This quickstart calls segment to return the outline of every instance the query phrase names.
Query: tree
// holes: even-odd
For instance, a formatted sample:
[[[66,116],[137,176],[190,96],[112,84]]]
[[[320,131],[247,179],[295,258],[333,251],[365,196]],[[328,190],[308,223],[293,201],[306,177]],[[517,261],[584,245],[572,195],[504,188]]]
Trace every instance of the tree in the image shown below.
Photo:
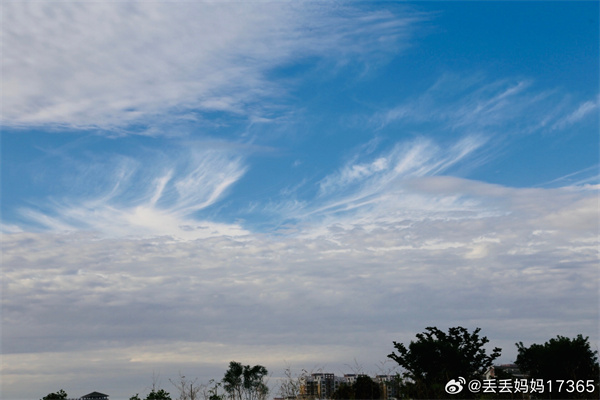
[[[348,383],[343,383],[339,385],[339,386],[332,394],[331,396],[333,400],[353,400],[356,398],[354,392],[353,385],[347,384]]]
[[[55,393],[51,393],[42,398],[41,400],[59,400],[66,399],[67,397],[67,393],[62,389],[61,389]]]
[[[367,375],[362,374],[357,376],[356,380],[351,384],[341,384],[332,395],[332,399],[339,400],[358,400],[379,399],[381,396],[381,389],[379,384],[374,381]]]
[[[213,379],[211,379],[208,384],[203,386],[203,390],[202,395],[204,400],[225,400],[225,396],[219,394],[219,389],[222,385],[222,382],[217,382]]]
[[[153,373],[151,390],[144,400],[171,400],[170,394],[162,389],[158,389],[159,385],[159,375]],[[135,395],[130,397],[129,400],[143,400],[139,397],[139,393]]]
[[[594,394],[598,393],[599,366],[597,356],[597,351],[592,351],[587,338],[579,334],[576,338],[572,339],[558,335],[542,345],[534,344],[528,347],[524,346],[522,342],[517,343],[518,354],[515,362],[521,370],[528,373],[532,379],[541,379],[545,382],[559,380],[586,381],[590,380],[594,382]],[[586,388],[583,392],[576,390],[569,394],[567,385],[563,385],[560,392],[555,389],[556,394],[564,398],[590,397],[590,393]]]
[[[162,389],[156,391],[153,389],[148,395],[145,400],[171,400],[170,394],[164,390]]]
[[[268,372],[264,366],[256,365],[252,367],[248,365],[243,366],[240,362],[231,361],[222,381],[226,392],[231,400],[265,400],[268,394],[268,388],[264,381],[264,379]]]
[[[278,392],[279,396],[284,399],[295,399],[299,397],[301,393],[301,389],[302,383],[305,378],[308,374],[306,370],[302,370],[301,374],[299,375],[294,374],[292,371],[291,365],[287,365],[284,371],[284,376],[281,381]]]
[[[398,353],[392,353],[387,356],[395,361],[408,372],[403,375],[411,380],[413,384],[407,385],[411,396],[419,398],[442,398],[448,395],[445,391],[445,385],[452,379],[464,378],[467,382],[480,377],[485,371],[501,353],[501,349],[497,347],[488,356],[483,346],[490,341],[485,337],[479,337],[480,328],[476,328],[472,333],[462,327],[450,327],[447,334],[435,327],[427,327],[425,332],[416,335],[418,340],[410,342],[408,348],[402,343],[393,342],[394,346]],[[462,397],[470,395],[466,390],[461,393]]]
[[[379,399],[381,394],[381,390],[379,385],[368,376],[364,375],[359,375],[353,385],[355,399],[359,399],[363,400],[370,399]]]
[[[197,379],[189,380],[179,372],[179,381],[168,380],[179,390],[179,395],[178,400],[198,400],[200,396],[200,393],[203,388],[203,385],[197,384]]]

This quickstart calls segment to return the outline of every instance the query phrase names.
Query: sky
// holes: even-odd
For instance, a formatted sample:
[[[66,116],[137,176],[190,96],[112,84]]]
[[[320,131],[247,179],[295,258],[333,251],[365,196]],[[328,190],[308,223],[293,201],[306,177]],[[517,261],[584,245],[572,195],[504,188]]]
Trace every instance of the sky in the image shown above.
[[[181,373],[202,382],[221,379],[230,360],[267,366],[274,392],[285,367],[343,374],[357,369],[372,374],[399,370],[385,357],[393,351],[393,341],[407,343],[428,326],[481,328],[491,347],[502,347],[501,364],[516,358],[515,342],[542,343],[555,336],[587,335],[594,350],[599,346],[599,2],[593,1],[549,2],[397,2],[244,1],[240,2],[6,1],[2,2],[1,217],[2,241],[2,399],[37,399],[63,388],[73,398],[98,390],[116,400],[147,394],[154,378],[166,391],[176,392],[169,381]]]

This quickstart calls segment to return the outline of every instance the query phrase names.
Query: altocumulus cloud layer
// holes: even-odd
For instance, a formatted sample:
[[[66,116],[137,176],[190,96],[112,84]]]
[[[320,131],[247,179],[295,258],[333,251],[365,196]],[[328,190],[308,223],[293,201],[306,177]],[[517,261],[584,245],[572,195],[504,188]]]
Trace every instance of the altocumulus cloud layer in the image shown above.
[[[370,350],[384,357],[392,339],[410,337],[414,331],[431,324],[485,326],[498,343],[509,346],[516,330],[524,341],[536,338],[540,331],[559,331],[572,336],[581,330],[593,332],[597,321],[596,266],[597,238],[594,219],[598,203],[593,193],[580,190],[515,190],[452,178],[431,178],[412,182],[414,195],[434,194],[440,203],[453,203],[458,196],[472,195],[473,201],[496,204],[492,210],[464,205],[443,211],[419,210],[418,217],[329,225],[310,237],[273,238],[255,234],[183,241],[167,237],[147,239],[106,239],[82,233],[48,234],[19,233],[4,237],[5,300],[3,318],[5,384],[17,383],[20,376],[33,374],[40,382],[55,382],[76,364],[86,368],[76,374],[84,381],[94,382],[93,377],[110,363],[137,373],[144,364],[169,370],[206,364],[223,364],[236,356],[276,366],[284,360],[297,364],[349,362],[348,357],[368,357]],[[63,369],[51,367],[56,359],[69,358]]]
[[[453,70],[402,69],[426,47],[425,37],[435,36],[443,19],[437,11],[393,4],[380,7],[318,3],[61,3],[8,3],[3,5],[3,230],[2,387],[4,399],[37,398],[64,387],[74,397],[97,389],[118,400],[146,390],[154,372],[163,376],[163,387],[179,372],[203,379],[220,378],[229,360],[264,364],[277,376],[286,361],[298,369],[318,367],[341,374],[355,358],[371,373],[390,351],[392,341],[408,341],[427,326],[482,328],[493,344],[504,349],[503,362],[515,360],[514,342],[542,342],[557,334],[571,336],[582,333],[598,344],[598,155],[587,158],[581,149],[597,146],[598,95],[544,82],[520,73],[499,76],[492,71]]]

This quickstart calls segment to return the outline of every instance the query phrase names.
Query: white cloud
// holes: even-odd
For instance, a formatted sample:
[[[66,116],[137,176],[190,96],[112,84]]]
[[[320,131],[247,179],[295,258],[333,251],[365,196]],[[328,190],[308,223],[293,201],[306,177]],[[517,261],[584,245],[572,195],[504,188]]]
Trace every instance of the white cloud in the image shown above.
[[[531,81],[497,81],[485,85],[480,78],[455,79],[446,75],[419,98],[390,108],[375,117],[380,127],[402,121],[433,123],[446,139],[438,142],[423,136],[379,152],[376,139],[319,182],[316,196],[261,204],[286,224],[269,236],[235,223],[220,223],[197,216],[220,202],[250,167],[236,144],[187,144],[105,157],[102,150],[63,161],[64,194],[22,208],[22,216],[46,230],[38,233],[15,224],[3,225],[2,373],[4,398],[35,398],[56,389],[58,379],[72,395],[82,394],[102,376],[114,399],[131,397],[132,378],[138,386],[156,369],[175,375],[178,369],[201,364],[201,379],[220,378],[228,360],[264,363],[272,370],[287,360],[309,369],[317,362],[340,366],[356,358],[372,365],[386,358],[393,340],[407,341],[426,326],[480,326],[493,343],[506,342],[504,361],[514,361],[516,340],[543,342],[551,336],[585,334],[598,344],[598,186],[520,189],[446,176],[457,168],[471,168],[484,158],[490,131],[523,132],[580,121],[597,108],[597,102],[583,102],[564,119],[566,107],[551,92],[535,91]],[[4,4],[3,47],[3,123],[13,126],[51,125],[119,130],[136,121],[151,125],[147,133],[164,134],[160,128],[183,119],[200,118],[194,112],[225,111],[260,123],[287,89],[265,76],[275,68],[301,57],[334,55],[340,66],[354,58],[367,63],[368,58],[405,45],[410,28],[423,16],[398,17],[379,11],[318,3],[236,3],[236,8],[218,3],[9,3]],[[286,197],[310,184],[306,180],[281,192]]]
[[[347,62],[350,57],[363,60],[392,48],[396,51],[401,48],[418,16],[399,17],[386,11],[355,10],[351,7],[331,7],[318,3],[218,3],[157,3],[121,2],[87,3],[7,2],[3,9],[3,124],[17,126],[52,124],[57,126],[112,129],[119,130],[128,124],[140,121],[149,126],[158,123],[167,126],[181,118],[198,118],[192,112],[223,111],[241,115],[256,121],[269,114],[269,109],[286,90],[265,76],[276,67],[306,56],[336,56],[339,62]],[[152,128],[147,132],[157,134]]]
[[[600,165],[594,165],[594,166],[582,169],[578,171],[572,172],[564,176],[559,177],[548,182],[543,183],[541,186],[545,186],[558,185],[562,186],[583,187],[587,185],[591,185],[596,184],[600,181]]]
[[[599,102],[598,98],[594,101],[586,101],[579,105],[576,110],[572,112],[568,115],[560,119],[554,123],[553,128],[556,129],[562,129],[569,126],[574,124],[582,120],[589,115],[595,111],[597,116],[598,112]]]
[[[289,359],[298,367],[312,368],[314,362],[342,367],[356,358],[372,367],[391,351],[391,340],[408,340],[426,326],[481,326],[494,345],[498,339],[508,343],[504,351],[504,362],[515,360],[515,340],[541,342],[556,334],[567,335],[584,334],[597,344],[598,283],[597,264],[598,228],[597,189],[518,189],[455,178],[438,176],[412,178],[404,189],[421,203],[412,210],[404,210],[403,195],[391,196],[384,209],[366,209],[354,219],[330,219],[319,224],[303,223],[301,235],[268,236],[254,233],[238,238],[223,234],[197,240],[180,241],[166,237],[106,238],[87,233],[16,233],[4,235],[3,242],[3,349],[10,378],[5,381],[5,392],[16,394],[23,383],[18,360],[38,360],[42,364],[57,356],[70,359],[71,375],[62,381],[72,385],[91,368],[96,372],[115,365],[139,377],[140,371],[160,370],[175,375],[178,369],[193,368],[194,360],[214,367],[231,359],[261,362],[274,371]],[[134,394],[120,391],[132,387],[123,382],[113,389],[115,398]],[[205,381],[223,374],[215,370],[198,372]],[[104,356],[94,357],[93,369],[88,356],[95,352]],[[430,208],[422,201],[428,198],[437,204]],[[383,210],[393,217],[384,218]]]
[[[37,205],[38,209],[23,206],[21,213],[29,222],[53,231],[91,230],[110,236],[140,235],[144,236],[167,235],[188,239],[218,235],[244,235],[249,233],[238,225],[198,220],[193,214],[214,204],[224,196],[229,188],[241,178],[246,170],[240,157],[225,149],[198,149],[187,142],[187,149],[156,151],[136,156],[112,156],[102,161],[71,161],[71,168],[82,172],[71,180],[68,192],[60,199],[56,199]]]
[[[576,111],[569,111],[572,101],[560,91],[538,89],[532,80],[500,79],[490,81],[482,76],[463,76],[452,74],[445,74],[427,90],[415,99],[410,99],[376,114],[372,119],[373,123],[381,128],[400,121],[418,123],[435,123],[437,130],[446,133],[456,133],[460,135],[476,132],[483,134],[526,134],[546,129],[562,129],[588,116],[598,106],[597,101],[589,101],[577,106]]]
[[[391,150],[375,156],[373,161],[362,162],[357,160],[361,155],[357,156],[338,171],[325,177],[320,183],[320,201],[311,208],[305,210],[303,215],[317,215],[321,217],[331,214],[337,214],[364,208],[369,210],[366,214],[371,218],[383,217],[392,219],[401,218],[396,213],[417,213],[423,210],[432,210],[437,209],[447,211],[455,207],[461,208],[455,201],[451,202],[422,198],[406,190],[405,183],[413,179],[440,174],[475,154],[485,142],[485,138],[472,136],[464,138],[448,148],[443,149],[431,140],[421,138],[412,142],[396,144]],[[348,219],[358,218],[356,214],[352,214]],[[380,210],[379,215],[373,210]]]

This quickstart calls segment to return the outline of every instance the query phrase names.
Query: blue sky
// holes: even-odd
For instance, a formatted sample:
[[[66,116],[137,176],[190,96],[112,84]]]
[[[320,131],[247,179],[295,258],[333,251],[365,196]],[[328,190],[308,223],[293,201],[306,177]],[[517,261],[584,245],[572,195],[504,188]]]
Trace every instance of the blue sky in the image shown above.
[[[183,369],[204,379],[219,378],[230,359],[264,363],[276,376],[286,360],[301,369],[321,365],[337,373],[357,358],[369,371],[390,352],[392,341],[409,340],[428,325],[481,327],[493,344],[504,348],[503,362],[515,359],[515,341],[542,342],[557,335],[588,335],[598,347],[598,308],[599,2],[268,2],[154,3],[122,2],[4,3],[2,31],[3,63],[2,155],[3,307],[3,397],[13,399],[40,396],[63,387],[74,396],[111,386],[117,400],[143,391],[153,370],[168,378]]]

